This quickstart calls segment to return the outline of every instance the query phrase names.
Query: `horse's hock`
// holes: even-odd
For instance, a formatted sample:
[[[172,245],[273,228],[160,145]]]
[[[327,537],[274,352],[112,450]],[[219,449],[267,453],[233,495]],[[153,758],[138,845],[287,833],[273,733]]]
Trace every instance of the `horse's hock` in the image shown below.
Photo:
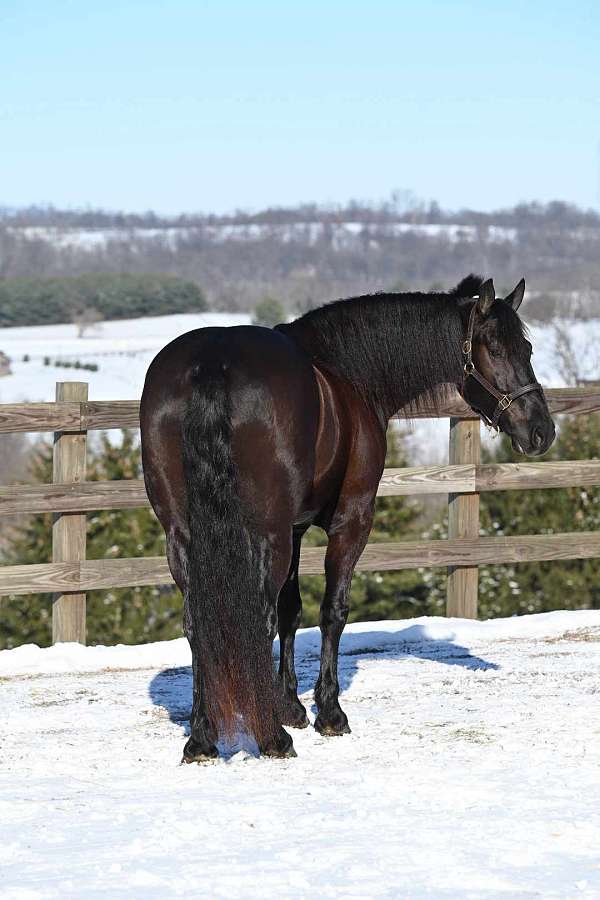
[[[53,594],[53,641],[85,641],[85,594],[89,590],[173,583],[165,557],[150,557],[86,561],[85,513],[96,510],[148,507],[143,480],[85,482],[86,433],[90,430],[130,428],[139,426],[139,403],[135,401],[87,401],[87,384],[79,382],[57,383],[55,403],[13,404],[0,405],[0,433],[31,432],[55,432],[53,482],[46,484],[0,486],[0,515],[54,512],[52,562],[0,567],[0,595],[15,595],[43,592]],[[480,423],[458,395],[439,410],[423,407],[414,418],[446,417],[450,419],[449,465],[384,469],[377,496],[441,493],[448,495],[448,540],[368,543],[356,569],[369,571],[448,566],[447,615],[471,618],[477,617],[478,566],[485,563],[496,564],[600,557],[600,532],[585,532],[503,537],[479,537],[479,494],[483,491],[591,486],[600,484],[600,460],[588,460],[509,463],[500,465],[480,463]],[[552,414],[587,414],[600,410],[600,385],[547,390],[545,394]],[[323,572],[324,548],[306,548],[301,555],[300,574],[317,574]]]

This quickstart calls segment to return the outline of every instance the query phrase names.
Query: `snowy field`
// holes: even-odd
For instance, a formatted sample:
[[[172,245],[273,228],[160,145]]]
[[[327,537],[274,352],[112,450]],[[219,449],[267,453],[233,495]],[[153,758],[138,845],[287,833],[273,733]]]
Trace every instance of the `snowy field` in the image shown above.
[[[600,886],[600,611],[564,612],[486,622],[432,619],[350,625],[343,639],[340,666],[342,701],[354,731],[340,738],[322,738],[311,728],[293,734],[299,758],[285,761],[256,758],[247,740],[221,749],[222,756],[215,764],[179,766],[191,705],[190,657],[185,640],[137,647],[93,648],[63,645],[41,651],[31,645],[0,653],[3,726],[0,732],[0,856],[2,900],[42,900],[46,898],[380,898],[599,898]],[[314,629],[299,633],[297,656],[302,697],[309,710],[317,670],[318,636]]]
[[[495,225],[483,229],[467,224],[425,224],[397,222],[376,224],[356,222],[329,223],[315,222],[269,224],[263,223],[203,225],[199,227],[133,228],[64,228],[49,226],[10,227],[9,231],[28,240],[43,240],[60,249],[71,248],[90,251],[105,248],[114,243],[130,244],[132,239],[142,242],[147,241],[175,249],[180,241],[201,240],[218,244],[231,240],[250,242],[271,238],[285,243],[300,242],[312,245],[326,237],[339,250],[351,247],[367,232],[375,238],[380,235],[388,237],[411,233],[433,238],[445,238],[449,243],[482,241],[491,243],[504,242],[516,243],[519,229]]]
[[[148,365],[159,350],[168,342],[186,331],[210,325],[233,325],[250,323],[250,316],[242,314],[208,313],[204,314],[187,314],[105,322],[95,331],[90,331],[82,338],[77,337],[76,327],[70,324],[2,329],[0,333],[0,349],[10,357],[13,374],[0,379],[0,403],[16,403],[54,400],[55,381],[82,380],[88,382],[90,399],[99,400],[139,399]],[[413,463],[443,463],[447,458],[448,424],[444,419],[411,422],[408,449]],[[595,378],[600,370],[600,320],[588,322],[568,322],[562,323],[569,336],[580,377]],[[531,328],[534,348],[533,364],[538,377],[544,385],[551,387],[563,386],[566,382],[556,347],[557,336],[554,326]],[[95,363],[100,367],[96,372],[55,367],[55,361]],[[49,357],[52,365],[44,366],[44,357]],[[29,362],[22,362],[25,355],[30,357]]]

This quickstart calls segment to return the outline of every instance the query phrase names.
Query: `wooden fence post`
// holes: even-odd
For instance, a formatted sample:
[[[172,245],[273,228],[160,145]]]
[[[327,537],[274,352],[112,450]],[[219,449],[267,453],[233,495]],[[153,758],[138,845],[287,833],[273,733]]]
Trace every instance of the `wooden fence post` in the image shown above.
[[[446,615],[450,617],[477,618],[478,590],[478,566],[455,566],[448,567]],[[448,503],[448,539],[479,538],[479,492],[467,494],[449,494]],[[449,464],[480,464],[480,420],[450,418]]]
[[[79,483],[85,481],[87,432],[54,432],[53,483]],[[53,594],[52,623],[52,643],[71,641],[86,644],[86,593],[70,593]],[[53,517],[52,562],[78,562],[86,558],[86,513],[60,513]],[[88,384],[80,382],[56,383],[56,401],[88,401]]]

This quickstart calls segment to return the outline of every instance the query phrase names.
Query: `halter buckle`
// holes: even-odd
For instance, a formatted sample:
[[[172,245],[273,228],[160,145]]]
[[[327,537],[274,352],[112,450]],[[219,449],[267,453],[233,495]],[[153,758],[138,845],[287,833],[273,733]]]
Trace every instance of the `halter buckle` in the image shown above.
[[[498,403],[498,408],[502,411],[506,410],[512,403],[512,399],[507,395],[503,395],[500,399]]]
[[[464,355],[469,355],[472,351],[472,343],[471,339],[468,339],[463,342],[462,349],[462,351]]]

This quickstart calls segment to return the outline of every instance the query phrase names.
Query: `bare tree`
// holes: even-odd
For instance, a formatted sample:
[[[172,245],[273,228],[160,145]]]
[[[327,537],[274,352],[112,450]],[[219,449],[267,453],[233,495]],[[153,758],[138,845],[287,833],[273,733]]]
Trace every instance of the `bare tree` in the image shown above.
[[[587,382],[596,382],[600,365],[600,352],[596,341],[589,337],[586,343],[575,351],[570,331],[564,324],[557,321],[554,325],[554,343],[559,373],[568,385],[574,385]]]
[[[103,321],[103,315],[94,307],[87,307],[76,310],[73,314],[72,321],[77,326],[77,336],[82,339],[86,331],[91,329],[97,331],[101,329],[100,323]]]

